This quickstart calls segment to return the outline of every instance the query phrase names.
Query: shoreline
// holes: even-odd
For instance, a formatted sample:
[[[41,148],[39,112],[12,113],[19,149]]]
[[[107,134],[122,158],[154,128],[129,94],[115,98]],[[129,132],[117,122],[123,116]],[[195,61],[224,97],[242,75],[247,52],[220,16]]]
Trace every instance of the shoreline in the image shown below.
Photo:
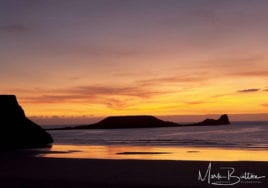
[[[59,158],[52,158],[36,157],[29,155],[8,155],[1,155],[0,160],[1,171],[0,172],[0,187],[17,188],[25,187],[28,188],[39,187],[43,188],[50,187],[63,187],[67,188],[72,187],[133,187],[215,187],[205,180],[204,182],[198,181],[198,174],[199,170],[204,174],[208,168],[210,161],[186,161],[164,160],[133,160],[127,159],[123,160],[101,159],[81,159]],[[266,176],[266,178],[261,180],[261,183],[254,184],[253,187],[268,187],[267,175],[268,177],[268,162],[241,161],[223,162],[215,161],[211,162],[213,173],[221,172],[226,173],[218,169],[225,167],[231,167],[236,169],[235,174],[240,174],[245,172],[249,172],[260,175]],[[246,184],[241,182],[236,185],[231,187],[252,187],[250,183]]]
[[[75,155],[72,157],[60,157],[69,154],[77,154],[79,150],[67,150],[63,147],[62,150],[36,149],[4,151],[0,151],[0,187],[15,188],[57,188],[62,187],[67,188],[106,187],[123,188],[127,187],[138,188],[142,187],[146,188],[157,187],[170,188],[191,187],[195,188],[208,187],[232,187],[245,188],[253,187],[260,188],[268,187],[268,161],[256,161],[252,160],[246,161],[227,161],[194,160],[176,160],[162,157],[168,154],[158,150],[154,150],[150,151],[144,146],[146,152],[142,152],[136,148],[133,157],[140,156],[136,159],[131,159],[125,157],[134,153],[127,153],[129,148],[123,147],[125,153],[121,154],[123,158],[111,159],[75,158]],[[223,177],[232,171],[232,176],[228,182],[227,179],[209,179],[205,175],[210,167],[210,174],[215,176],[219,174]],[[240,177],[247,173],[260,177],[265,176],[265,178],[257,179],[244,179]],[[226,184],[237,183],[234,185],[211,185],[216,182],[222,182]],[[192,151],[188,154],[200,157],[200,153]],[[91,154],[99,150],[90,150],[93,148],[89,149]],[[198,180],[200,172],[203,180]],[[217,153],[215,148],[212,153]],[[241,180],[237,182],[238,176]],[[160,161],[157,157],[163,158]],[[149,156],[150,159],[145,159]],[[114,152],[110,147],[109,149]],[[84,157],[89,154],[88,152]]]

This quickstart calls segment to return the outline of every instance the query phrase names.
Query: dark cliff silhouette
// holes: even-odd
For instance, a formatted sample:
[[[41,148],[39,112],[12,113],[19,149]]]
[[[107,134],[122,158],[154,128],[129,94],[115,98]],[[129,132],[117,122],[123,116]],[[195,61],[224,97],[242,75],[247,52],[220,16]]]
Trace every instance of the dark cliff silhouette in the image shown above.
[[[44,130],[39,126],[30,120],[26,117],[22,108],[18,103],[15,95],[0,95],[0,148],[27,148],[44,147],[48,147],[53,141],[52,137]]]
[[[172,122],[166,121],[161,120],[153,116],[114,116],[108,117],[104,119],[97,123],[89,125],[84,125],[72,127],[68,127],[51,129],[52,130],[59,130],[80,129],[107,129],[128,128],[145,128],[164,127],[168,127],[189,126],[209,126],[224,125],[231,124],[227,115],[223,115],[217,120],[211,119],[207,119],[199,123],[187,124],[184,125]]]
[[[218,120],[211,119],[207,119],[201,122],[192,124],[189,124],[189,126],[204,126],[217,125],[221,125],[230,124],[230,122],[228,116],[226,114],[222,115]]]

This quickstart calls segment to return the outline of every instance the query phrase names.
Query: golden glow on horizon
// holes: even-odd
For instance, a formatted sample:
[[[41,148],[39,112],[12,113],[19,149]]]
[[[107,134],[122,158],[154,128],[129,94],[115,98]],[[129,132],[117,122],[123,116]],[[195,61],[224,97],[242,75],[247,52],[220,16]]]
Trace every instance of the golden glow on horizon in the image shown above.
[[[28,116],[64,116],[68,117],[83,116],[99,116],[122,115],[148,114],[155,115],[183,115],[187,114],[191,115],[206,114],[221,114],[225,113],[229,114],[266,113],[267,111],[266,101],[268,101],[267,91],[248,92],[238,92],[233,90],[231,85],[225,87],[221,84],[217,86],[202,86],[199,88],[190,89],[185,91],[173,91],[176,86],[166,89],[166,93],[153,94],[145,97],[135,96],[123,96],[119,94],[109,94],[104,96],[90,97],[81,96],[81,100],[67,97],[65,100],[55,98],[44,100],[41,98],[34,99],[34,101],[24,100],[28,96],[19,95],[18,99]],[[159,90],[162,88],[159,85]]]

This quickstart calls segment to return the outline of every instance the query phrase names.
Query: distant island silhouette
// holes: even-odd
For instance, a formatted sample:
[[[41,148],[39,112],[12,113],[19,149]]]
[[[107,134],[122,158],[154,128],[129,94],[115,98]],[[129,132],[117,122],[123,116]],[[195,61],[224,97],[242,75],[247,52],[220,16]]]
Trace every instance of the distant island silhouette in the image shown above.
[[[44,147],[48,147],[53,141],[51,135],[44,130],[39,126],[30,120],[26,117],[24,111],[18,103],[15,95],[0,95],[0,122],[1,126],[0,133],[0,148],[8,148],[6,149],[15,148],[27,148]]]
[[[226,125],[230,124],[229,117],[225,114],[220,117],[220,118],[216,120],[212,119],[207,119],[201,122],[189,124],[180,124],[173,122],[168,121],[164,121],[153,116],[148,115],[134,116],[114,116],[108,117],[94,124],[77,126],[72,127],[68,127],[49,129],[50,130],[62,130],[83,129],[116,129],[137,128],[145,128],[166,127],[170,127],[191,126],[209,126]]]

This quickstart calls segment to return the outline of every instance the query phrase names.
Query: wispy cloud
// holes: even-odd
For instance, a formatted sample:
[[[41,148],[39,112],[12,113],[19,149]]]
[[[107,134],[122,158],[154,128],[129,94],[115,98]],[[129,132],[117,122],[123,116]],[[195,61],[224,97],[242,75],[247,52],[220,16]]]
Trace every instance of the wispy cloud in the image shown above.
[[[210,97],[212,98],[219,98],[231,96],[234,94],[232,93],[226,93],[222,94],[217,94]]]
[[[253,77],[268,77],[268,71],[264,71],[261,70],[257,71],[244,71],[240,72],[232,73],[232,75],[237,76]]]
[[[123,108],[127,107],[131,105],[133,101],[138,101],[140,100],[145,101],[162,95],[171,94],[182,92],[186,89],[175,87],[167,88],[159,87],[159,85],[166,85],[173,84],[177,85],[177,83],[190,85],[188,83],[194,83],[206,80],[206,76],[201,76],[201,74],[193,74],[195,75],[175,76],[163,77],[140,80],[135,81],[126,85],[88,85],[76,86],[67,88],[55,89],[33,89],[27,93],[31,93],[30,97],[24,97],[22,102],[29,103],[64,103],[68,102],[77,103],[85,103],[105,105],[109,108]],[[201,102],[194,101],[196,102],[189,102],[189,104],[201,104]],[[27,91],[22,92],[26,95]]]
[[[257,92],[261,90],[262,89],[256,88],[252,88],[248,89],[238,90],[238,92],[243,93],[248,93]]]
[[[83,86],[66,89],[61,90],[61,92],[66,93],[73,94],[77,94],[89,96],[113,96],[111,95],[120,96],[131,96],[143,98],[147,98],[164,93],[160,91],[152,89],[148,87],[134,86],[102,86],[94,85],[91,85],[87,86]]]
[[[27,25],[19,24],[10,24],[6,25],[0,25],[0,30],[1,32],[12,33],[19,33],[28,32],[30,30],[29,27],[25,26]]]
[[[104,104],[109,108],[114,109],[120,109],[128,107],[129,105],[128,101],[120,99],[111,98],[107,100],[107,102],[106,100]]]
[[[156,89],[151,88],[137,85],[135,86],[109,86],[91,85],[86,86],[81,86],[62,89],[48,90],[42,90],[42,95],[37,94],[37,95],[30,97],[26,97],[22,98],[23,102],[28,103],[64,103],[68,102],[75,103],[82,103],[99,104],[107,106],[108,108],[112,108],[116,109],[128,107],[132,102],[134,100],[140,100],[140,99],[144,100],[152,98],[161,95],[169,93],[171,91],[163,91]]]
[[[207,81],[210,76],[207,74],[197,73],[193,74],[176,75],[165,77],[152,78],[137,80],[132,82],[127,85],[96,85],[98,84],[76,86],[72,87],[57,89],[44,89],[40,88],[27,91],[23,90],[23,94],[28,97],[22,98],[23,102],[28,103],[64,103],[68,102],[75,103],[85,103],[105,105],[109,108],[123,108],[127,107],[131,105],[134,100],[136,104],[140,100],[145,101],[162,95],[178,93],[185,91],[187,89],[185,83],[191,90],[191,85],[205,81]],[[172,87],[163,89],[163,87],[158,87],[161,85],[179,85],[184,84],[183,88],[179,87]],[[187,104],[200,104],[203,102],[197,101],[192,101]],[[27,96],[27,93],[31,93],[30,97]]]
[[[120,46],[108,44],[86,44],[77,42],[73,42],[69,43],[68,40],[64,46],[63,47],[61,43],[55,44],[57,48],[53,48],[53,51],[48,51],[50,52],[46,55],[64,55],[64,56],[68,55],[71,57],[83,57],[101,59],[108,59],[110,60],[115,58],[118,60],[117,58],[122,59],[134,57],[145,56],[147,56],[154,53],[149,50],[151,49],[145,49],[141,50],[141,49],[135,47],[125,46]]]
[[[203,101],[189,101],[184,103],[187,103],[185,104],[194,105],[198,105],[206,103]]]
[[[194,74],[180,75],[166,77],[152,78],[150,79],[138,80],[136,83],[140,85],[147,86],[153,85],[156,86],[162,84],[166,84],[183,83],[187,83],[185,84],[194,83],[205,81],[208,81],[211,76],[207,74],[208,75],[201,73],[192,73]]]

